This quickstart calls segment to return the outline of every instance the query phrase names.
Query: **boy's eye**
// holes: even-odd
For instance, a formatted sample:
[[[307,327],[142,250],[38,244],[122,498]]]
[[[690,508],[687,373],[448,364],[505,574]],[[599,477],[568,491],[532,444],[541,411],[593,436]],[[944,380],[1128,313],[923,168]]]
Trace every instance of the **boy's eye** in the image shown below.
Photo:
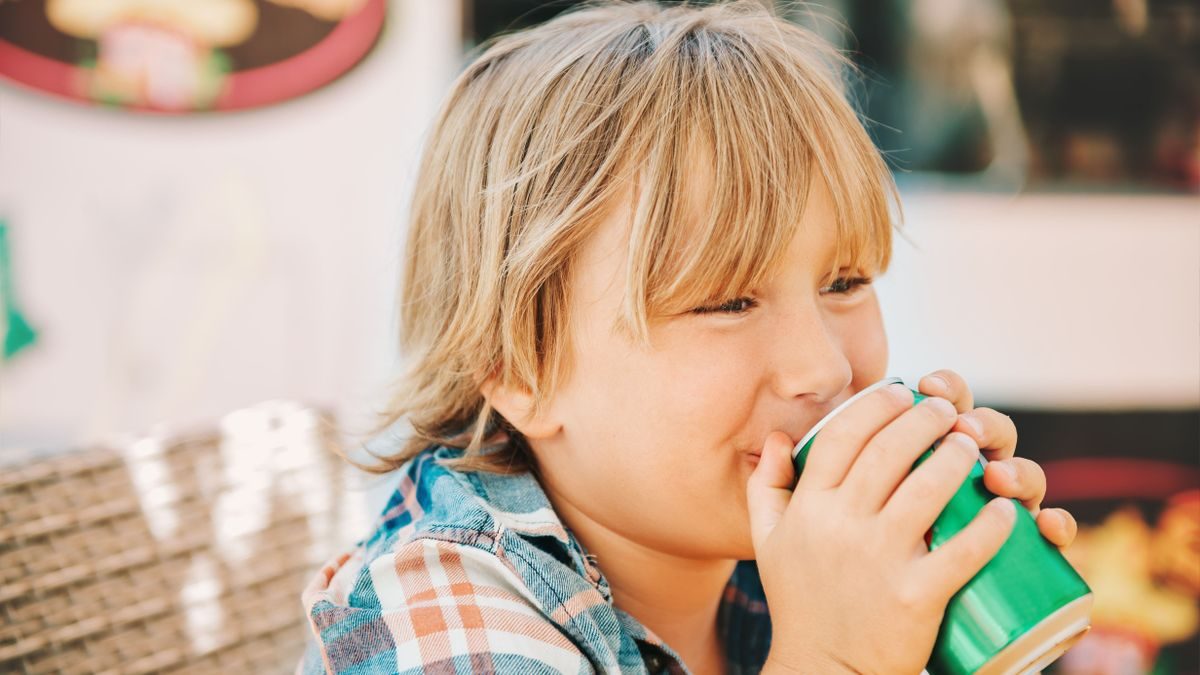
[[[737,315],[744,314],[759,305],[758,301],[749,297],[739,297],[716,305],[700,307],[690,310],[694,314],[710,314],[717,313]],[[838,277],[832,284],[820,290],[821,292],[846,297],[854,296],[863,287],[872,283],[873,279],[869,277]]]
[[[872,283],[873,279],[868,277],[840,277],[822,291],[838,295],[848,296],[853,295],[864,286]]]
[[[718,305],[703,307],[699,307],[692,310],[693,313],[698,314],[723,313],[730,314],[743,314],[759,304],[754,299],[747,297],[740,297],[725,302]]]

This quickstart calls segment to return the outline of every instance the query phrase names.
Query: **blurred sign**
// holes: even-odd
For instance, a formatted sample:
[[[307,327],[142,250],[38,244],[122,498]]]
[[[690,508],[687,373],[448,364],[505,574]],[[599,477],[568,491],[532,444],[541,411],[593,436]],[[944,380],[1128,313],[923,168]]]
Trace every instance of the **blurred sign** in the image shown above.
[[[360,62],[378,38],[386,16],[386,0],[0,0],[0,75],[25,86],[61,96],[144,111],[173,112],[240,109],[267,105],[296,97],[328,84]]]

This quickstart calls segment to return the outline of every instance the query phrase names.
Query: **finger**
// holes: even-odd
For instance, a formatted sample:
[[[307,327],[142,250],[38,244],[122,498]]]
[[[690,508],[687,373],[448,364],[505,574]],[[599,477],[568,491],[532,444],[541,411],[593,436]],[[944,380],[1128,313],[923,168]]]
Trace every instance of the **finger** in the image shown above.
[[[984,486],[995,495],[1018,499],[1031,514],[1036,517],[1047,488],[1045,473],[1037,463],[1025,458],[1014,457],[1007,459],[988,462],[984,468]]]
[[[755,551],[772,531],[790,502],[794,480],[794,468],[791,456],[793,444],[787,434],[777,431],[768,435],[758,462],[747,483],[747,499],[753,544]]]
[[[912,470],[914,462],[948,432],[957,419],[955,409],[949,401],[935,396],[924,400],[899,416],[871,439],[855,461],[839,489],[849,512],[874,514],[879,511],[892,493]]]
[[[1073,516],[1066,510],[1058,508],[1047,508],[1041,510],[1036,517],[1038,528],[1044,537],[1061,549],[1070,545],[1075,539],[1078,529],[1077,523]]]
[[[1017,440],[1017,431],[1011,417],[990,408],[981,407],[961,414],[954,430],[963,432],[973,437],[989,461],[1004,459],[1014,456]]]
[[[938,396],[951,401],[960,413],[969,411],[974,408],[973,395],[963,378],[952,370],[942,369],[924,376],[918,383],[918,391],[923,394],[931,396]]]
[[[969,475],[978,462],[978,448],[970,437],[957,433],[951,433],[945,437],[929,458],[911,472],[896,489],[880,513],[904,538],[921,536],[930,528]]]
[[[817,434],[809,453],[797,487],[807,489],[828,489],[840,485],[859,453],[875,434],[903,412],[912,408],[914,397],[912,391],[900,384],[891,384],[870,393],[850,405],[839,413]]]
[[[914,583],[919,592],[928,593],[939,601],[948,603],[952,595],[962,588],[998,552],[1012,531],[1016,515],[1014,502],[1006,498],[996,498],[987,504],[970,523],[942,545],[928,553],[914,564]]]

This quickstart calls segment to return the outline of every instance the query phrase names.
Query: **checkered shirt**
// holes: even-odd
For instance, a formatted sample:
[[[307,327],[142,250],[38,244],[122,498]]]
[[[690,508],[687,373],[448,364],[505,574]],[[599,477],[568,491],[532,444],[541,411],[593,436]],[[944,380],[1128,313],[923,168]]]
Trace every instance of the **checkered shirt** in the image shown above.
[[[313,635],[296,673],[689,673],[678,654],[638,621],[614,605],[608,582],[570,531],[562,525],[535,476],[452,471],[437,460],[461,455],[461,450],[431,446],[400,468],[400,480],[371,535],[322,568],[301,595]],[[754,561],[740,561],[727,585],[717,614],[730,674],[757,673],[766,659],[772,633],[765,598]]]

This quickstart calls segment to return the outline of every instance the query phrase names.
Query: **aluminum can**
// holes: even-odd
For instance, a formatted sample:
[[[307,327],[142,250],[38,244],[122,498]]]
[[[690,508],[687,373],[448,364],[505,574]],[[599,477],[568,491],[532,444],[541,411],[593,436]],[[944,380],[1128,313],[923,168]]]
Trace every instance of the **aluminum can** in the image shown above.
[[[996,555],[950,599],[926,670],[931,675],[1004,675],[1039,672],[1067,651],[1088,632],[1094,598],[1091,589],[1055,546],[1042,536],[1032,515],[1015,499],[1016,520],[1008,538]],[[983,474],[987,460],[982,456],[926,534],[926,544],[932,552],[966,526],[995,495],[984,487]],[[900,378],[886,378],[862,390],[821,419],[792,450],[797,477],[802,472],[816,435],[832,418],[861,397],[893,383],[904,384]],[[935,452],[940,441],[924,452],[913,465],[914,469]],[[927,397],[914,390],[914,405]]]

